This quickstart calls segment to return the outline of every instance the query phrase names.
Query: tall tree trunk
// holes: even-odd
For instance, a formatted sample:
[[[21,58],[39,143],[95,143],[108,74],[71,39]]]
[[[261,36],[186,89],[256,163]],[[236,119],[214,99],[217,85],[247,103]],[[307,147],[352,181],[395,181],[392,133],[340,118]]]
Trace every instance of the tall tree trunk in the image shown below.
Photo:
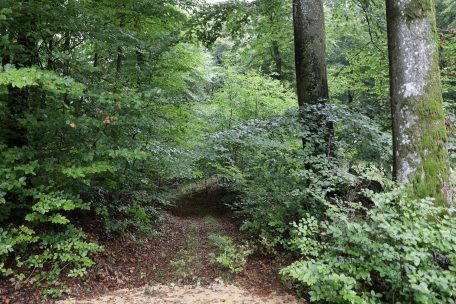
[[[278,80],[283,81],[284,77],[283,76],[282,59],[279,47],[278,41],[274,40],[271,43],[271,51],[274,62],[274,72],[275,74],[273,78],[277,79]]]
[[[308,104],[324,103],[328,98],[328,89],[326,65],[324,13],[322,0],[293,0],[293,13],[295,46],[295,59],[298,99],[299,107]]]
[[[393,127],[394,173],[395,179],[399,182],[411,185],[416,197],[422,197],[431,196],[436,198],[436,204],[441,205],[452,204],[451,193],[449,183],[449,161],[446,147],[447,137],[444,121],[444,114],[438,62],[438,49],[436,39],[435,8],[433,0],[386,0],[387,8],[388,41],[390,70],[390,90],[392,107]]]
[[[22,147],[27,145],[27,131],[20,122],[28,108],[29,90],[28,88],[19,88],[9,85],[7,86],[8,94],[7,106],[8,110],[8,116],[5,128],[6,134],[6,142],[9,147]],[[38,57],[38,50],[36,38],[33,34],[27,34],[36,32],[37,26],[35,16],[33,12],[29,11],[30,7],[26,7],[23,14],[23,24],[27,31],[21,30],[17,32],[16,43],[18,50],[10,59],[12,64],[17,68],[27,68],[37,64],[39,60]]]
[[[293,0],[293,14],[295,49],[295,61],[298,101],[299,107],[302,108],[308,105],[317,105],[326,103],[329,97],[327,77],[326,60],[324,12],[322,0]],[[323,114],[312,117],[313,123],[308,124],[312,127],[311,132],[324,138],[326,145],[319,145],[314,147],[314,154],[325,154],[329,156],[334,152],[334,146],[332,142],[332,132],[333,128],[332,123],[327,121]],[[303,146],[306,147],[306,138],[302,138]]]

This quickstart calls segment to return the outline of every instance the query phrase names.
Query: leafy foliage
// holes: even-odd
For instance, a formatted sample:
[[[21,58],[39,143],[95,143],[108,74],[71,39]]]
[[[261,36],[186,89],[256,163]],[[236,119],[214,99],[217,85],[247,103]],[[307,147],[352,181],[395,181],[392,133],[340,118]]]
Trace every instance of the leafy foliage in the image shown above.
[[[82,276],[93,263],[88,256],[102,248],[88,241],[83,231],[77,228],[85,218],[91,217],[97,223],[102,223],[108,233],[151,231],[160,209],[169,203],[170,197],[166,190],[165,181],[192,177],[194,156],[185,150],[187,131],[186,127],[188,104],[204,97],[207,80],[201,72],[207,61],[206,55],[196,47],[187,45],[180,34],[187,17],[184,11],[192,5],[191,1],[145,1],[109,1],[3,1],[0,5],[0,21],[2,68],[0,75],[0,118],[5,127],[0,130],[0,219],[2,226],[0,269],[2,276],[29,269],[49,270],[47,276],[51,282],[64,270],[68,276]]]
[[[251,249],[248,244],[236,245],[230,237],[216,234],[209,235],[209,239],[213,244],[217,248],[215,252],[210,254],[212,263],[217,264],[227,269],[231,274],[242,272],[247,261],[248,256],[253,253],[252,247]]]
[[[334,107],[321,108],[317,106],[300,113],[290,112],[286,115],[263,119],[250,120],[228,130],[215,133],[211,139],[211,150],[207,157],[206,165],[210,165],[211,170],[225,179],[226,185],[239,195],[233,206],[244,219],[243,229],[259,234],[268,247],[285,246],[290,230],[289,223],[298,220],[310,212],[314,214],[323,214],[325,198],[337,195],[348,195],[362,183],[375,179],[367,173],[376,171],[363,164],[370,162],[380,164],[383,157],[387,155],[389,137],[378,130],[368,118],[356,115],[347,115],[347,109]],[[323,117],[336,124],[334,141],[336,149],[335,158],[319,154],[315,155],[316,147],[325,146],[325,141],[321,134],[315,133],[315,124],[320,124],[322,120],[315,120],[316,113],[322,113],[318,117]],[[349,133],[355,128],[363,131],[358,134]],[[381,183],[385,182],[381,174],[376,174]],[[372,141],[378,142],[379,146],[367,145]]]
[[[385,8],[382,1],[333,0],[325,4],[330,99],[327,105],[297,108],[293,53],[292,0],[229,1],[213,5],[197,0],[61,0],[27,1],[5,0],[0,2],[0,123],[0,277],[53,282],[61,275],[80,277],[93,265],[92,255],[103,248],[92,242],[92,233],[151,233],[160,217],[162,209],[173,202],[172,185],[215,176],[233,195],[225,199],[242,221],[242,228],[272,253],[291,252],[300,258],[282,273],[308,287],[313,301],[366,303],[389,302],[433,303],[455,301],[455,258],[454,219],[425,199],[416,202],[399,190],[383,193],[391,187],[391,129],[388,90]],[[455,1],[442,0],[437,3],[443,90],[448,116],[449,149],[455,159],[456,143],[450,122],[455,120]],[[252,248],[235,244],[230,238],[215,234],[210,237],[216,249],[212,261],[234,273],[241,271]],[[191,276],[195,240],[190,241],[172,264],[183,277]],[[63,290],[50,286],[45,293],[52,297],[61,295]]]
[[[330,303],[381,303],[393,301],[403,303],[445,303],[454,301],[456,282],[456,271],[455,266],[456,258],[455,219],[447,210],[433,206],[432,199],[413,200],[401,189],[396,189],[390,192],[375,194],[366,190],[365,195],[372,200],[373,205],[369,209],[360,203],[348,203],[328,204],[327,219],[320,222],[310,215],[294,225],[295,229],[290,244],[308,258],[296,262],[282,270],[282,274],[310,287],[311,301],[322,301]]]

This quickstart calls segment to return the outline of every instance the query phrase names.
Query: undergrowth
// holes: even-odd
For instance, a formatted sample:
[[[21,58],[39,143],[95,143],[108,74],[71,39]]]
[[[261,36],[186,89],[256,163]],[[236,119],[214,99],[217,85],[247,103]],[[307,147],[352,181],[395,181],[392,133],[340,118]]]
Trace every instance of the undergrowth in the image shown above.
[[[432,199],[416,200],[408,196],[403,189],[395,189],[389,192],[375,194],[369,190],[363,193],[372,200],[373,205],[366,207],[357,202],[342,202],[327,204],[326,218],[321,221],[310,215],[294,224],[294,233],[289,243],[302,255],[302,259],[283,269],[281,274],[286,278],[291,278],[309,288],[310,300],[318,302],[343,303],[453,303],[456,298],[456,218],[444,208],[436,207]]]
[[[247,261],[247,259],[254,251],[251,244],[246,243],[239,245],[235,244],[233,240],[229,236],[217,234],[210,234],[209,239],[212,243],[215,248],[215,252],[211,252],[209,255],[211,259],[211,263],[218,265],[225,269],[229,271],[229,273],[234,274],[242,272]]]

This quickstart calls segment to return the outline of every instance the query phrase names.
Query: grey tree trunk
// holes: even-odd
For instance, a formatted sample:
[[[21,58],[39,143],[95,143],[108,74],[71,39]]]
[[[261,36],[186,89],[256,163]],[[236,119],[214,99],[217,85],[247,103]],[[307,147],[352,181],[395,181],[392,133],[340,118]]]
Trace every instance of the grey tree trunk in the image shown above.
[[[436,198],[436,204],[441,205],[452,204],[451,190],[449,184],[449,161],[446,147],[447,137],[444,121],[444,114],[439,72],[435,17],[434,0],[386,0],[387,8],[388,41],[390,70],[390,91],[392,108],[393,126],[394,172],[395,180],[411,186],[415,196],[420,197],[432,196]]]
[[[326,58],[324,13],[323,0],[293,0],[293,16],[295,48],[295,63],[298,101],[299,107],[302,108],[307,105],[325,104],[329,97],[327,77]],[[332,140],[332,134],[333,126],[322,113],[311,119],[315,121],[309,125],[315,127],[310,131],[314,134],[318,134],[324,138],[326,145],[315,146],[314,154],[325,154],[328,156],[332,155],[334,151]],[[305,149],[307,140],[302,138],[303,146]]]
[[[295,58],[298,100],[300,108],[306,104],[314,104],[321,103],[328,99],[328,89],[326,65],[324,13],[322,0],[293,0],[293,16],[295,44]]]

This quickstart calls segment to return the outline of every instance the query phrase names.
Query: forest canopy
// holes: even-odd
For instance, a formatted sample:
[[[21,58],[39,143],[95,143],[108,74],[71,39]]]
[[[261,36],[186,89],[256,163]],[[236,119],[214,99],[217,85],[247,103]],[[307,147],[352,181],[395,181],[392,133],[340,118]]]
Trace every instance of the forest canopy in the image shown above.
[[[246,260],[259,255],[286,260],[279,273],[283,281],[308,302],[327,303],[456,303],[456,227],[453,192],[456,182],[453,170],[456,153],[456,139],[452,126],[456,119],[456,2],[449,0],[240,0],[218,1],[182,0],[1,0],[0,5],[0,227],[0,299],[21,303],[20,292],[34,291],[43,299],[71,294],[65,284],[70,279],[83,281],[98,270],[99,258],[110,250],[110,243],[127,239],[140,246],[139,238],[159,234],[170,210],[182,199],[182,188],[201,183],[213,183],[225,193],[220,199],[248,244],[237,247],[224,237],[210,237],[218,249],[226,245],[233,250],[212,253],[213,259],[233,273],[241,273]]]

